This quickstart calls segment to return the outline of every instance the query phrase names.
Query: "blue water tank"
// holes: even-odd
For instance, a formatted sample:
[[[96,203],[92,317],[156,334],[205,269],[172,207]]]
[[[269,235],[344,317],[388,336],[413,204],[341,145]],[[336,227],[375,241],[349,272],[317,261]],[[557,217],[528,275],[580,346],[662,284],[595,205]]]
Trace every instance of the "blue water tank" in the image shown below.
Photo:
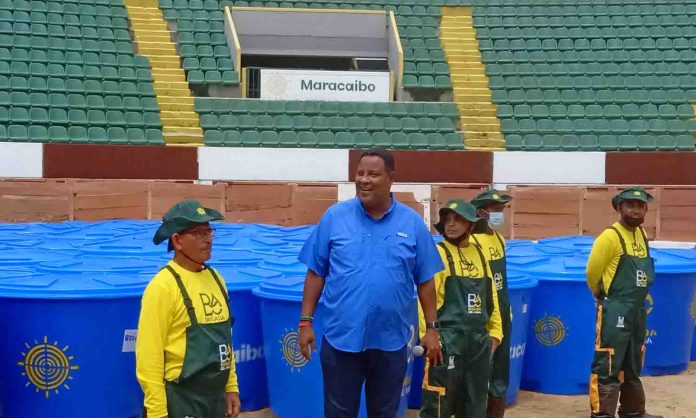
[[[0,318],[22,326],[5,326],[0,344],[0,375],[0,394],[6,418],[40,418],[64,416],[74,418],[93,418],[96,410],[104,418],[138,418],[142,410],[142,394],[135,376],[135,346],[140,298],[148,279],[107,272],[86,274],[50,274],[0,280]]]

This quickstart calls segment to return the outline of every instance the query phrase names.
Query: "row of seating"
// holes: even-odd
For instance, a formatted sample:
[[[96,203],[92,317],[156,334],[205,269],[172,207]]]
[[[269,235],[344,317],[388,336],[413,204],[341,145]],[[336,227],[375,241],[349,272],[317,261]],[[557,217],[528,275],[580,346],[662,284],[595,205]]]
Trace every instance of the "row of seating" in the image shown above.
[[[603,2],[580,4],[570,4],[566,1],[560,0],[550,0],[541,6],[538,2],[525,0],[511,0],[503,3],[498,0],[491,0],[485,3],[487,7],[474,7],[474,16],[501,16],[505,17],[514,16],[618,16],[644,15],[651,16],[696,14],[696,4],[683,1],[673,3],[666,1],[660,4],[656,2],[645,2],[641,4],[634,2],[619,4],[607,4]],[[501,8],[505,3],[509,4]]]
[[[97,94],[87,95],[80,93],[72,93],[68,94],[62,93],[31,93],[27,96],[23,95],[12,95],[5,92],[0,92],[0,106],[9,107],[44,108],[97,109],[138,111],[157,112],[159,108],[156,98]]]
[[[27,12],[37,11],[41,12],[58,11],[65,11],[74,14],[92,15],[99,16],[116,13],[121,13],[120,10],[114,9],[110,6],[123,6],[123,0],[54,0],[50,1],[36,0],[0,0],[0,10],[13,10]]]
[[[666,27],[658,26],[649,28],[645,27],[594,27],[588,28],[578,27],[574,28],[552,27],[527,27],[521,28],[517,27],[505,28],[496,27],[492,28],[486,27],[477,28],[477,38],[482,39],[558,39],[568,38],[572,39],[617,38],[660,38],[664,37],[673,38],[685,37],[690,38],[696,36],[696,29],[692,26],[670,26]]]
[[[473,16],[473,25],[477,27],[566,27],[570,28],[581,27],[649,27],[690,26],[690,15],[635,15],[631,16],[619,15],[609,16],[605,15],[585,16],[568,15],[556,16],[510,16],[506,17],[500,16]]]
[[[497,89],[492,91],[493,103],[504,104],[508,103],[512,104],[525,103],[531,104],[540,103],[558,103],[571,104],[578,103],[587,104],[636,103],[640,104],[647,103],[660,104],[665,103],[680,104],[696,102],[696,90],[669,89],[671,90],[657,89],[650,90],[606,89],[595,90],[591,89],[560,89],[530,89],[526,90],[520,89],[511,90]]]
[[[236,128],[245,129],[257,128],[263,130],[274,130],[278,131],[287,130],[327,130],[335,132],[340,131],[367,131],[374,132],[379,131],[394,132],[398,131],[411,132],[436,132],[449,133],[454,132],[454,127],[451,119],[444,117],[435,119],[426,117],[417,119],[410,117],[401,118],[372,116],[368,117],[352,116],[347,118],[339,116],[298,116],[278,115],[274,116],[266,115],[227,115],[205,114],[200,117],[201,128],[206,129],[232,129]]]
[[[351,132],[343,131],[339,132],[321,131],[316,132],[308,131],[280,131],[282,132],[249,130],[242,131],[234,130],[221,131],[217,130],[207,130],[205,134],[205,144],[211,146],[283,147],[334,148],[367,148],[376,146],[399,149],[423,149],[456,150],[463,149],[462,136],[455,133],[443,134],[435,133],[426,134],[420,133],[412,133],[408,134],[401,132],[390,133],[378,132],[373,133],[365,132]]]
[[[481,40],[478,48],[482,51],[494,50],[531,51],[545,50],[550,51],[563,51],[572,50],[576,51],[589,50],[641,50],[650,50],[654,49],[667,50],[693,49],[696,45],[696,38],[688,39],[683,37],[673,38],[664,37],[658,38],[631,38],[623,39],[611,38],[607,39],[601,38],[588,39],[584,38],[572,39],[568,38],[554,39],[530,39],[526,40],[514,39]]]
[[[203,115],[212,113],[225,114],[283,115],[328,116],[362,116],[429,117],[433,118],[446,117],[454,120],[458,119],[458,111],[455,103],[433,102],[352,102],[318,101],[285,101],[242,99],[223,99],[195,98],[195,110]]]
[[[560,119],[556,120],[548,119],[504,119],[500,120],[501,130],[504,134],[529,133],[593,133],[600,134],[604,133],[625,134],[644,134],[649,132],[656,134],[668,133],[673,134],[685,134],[696,131],[696,120],[664,119],[635,119],[631,120],[617,119]]]
[[[589,75],[620,75],[624,76],[643,75],[688,75],[696,73],[696,63],[687,64],[679,62],[664,63],[623,63],[619,64],[611,62],[590,62],[586,63],[522,63],[518,64],[512,63],[499,64],[491,63],[486,63],[486,72],[489,76],[504,75],[535,75],[539,76],[560,75],[576,75],[580,76]]]
[[[582,89],[590,88],[633,89],[675,88],[688,89],[696,88],[696,76],[692,75],[674,76],[637,76],[624,77],[614,76],[543,76],[539,77],[531,76],[497,76],[489,78],[489,86],[493,89],[506,88],[510,89],[529,88],[538,88],[545,89],[556,88],[565,89],[569,88]]]
[[[162,133],[160,129],[150,129],[111,127],[110,128],[77,126],[65,127],[61,126],[23,125],[12,124],[8,126],[0,125],[0,141],[25,142],[35,142],[82,143],[105,144],[103,143],[118,144],[145,145],[160,145],[164,144]]]
[[[629,62],[640,63],[680,62],[689,64],[696,61],[696,50],[689,49],[677,50],[660,50],[656,49],[646,50],[607,50],[597,51],[544,51],[540,50],[534,51],[482,51],[480,60],[485,63],[507,63],[511,62],[568,63],[601,62],[625,63]],[[420,52],[421,60],[428,61],[421,49],[414,52]],[[431,56],[429,60],[435,60]]]
[[[95,94],[99,94],[144,97],[155,97],[154,89],[151,82],[137,82],[101,81],[93,79],[65,78],[49,78],[45,80],[47,89],[43,92],[58,92]],[[23,91],[0,91],[0,95],[14,95],[21,97],[28,94]],[[38,82],[37,85],[43,86],[43,82]],[[33,80],[43,80],[38,78],[33,78]]]
[[[159,112],[126,111],[120,110],[92,110],[53,108],[32,108],[14,107],[8,108],[0,106],[0,122],[23,123],[61,125],[99,126],[149,128],[161,128]]]
[[[672,151],[677,150],[690,151],[694,150],[694,138],[690,135],[602,135],[598,136],[590,134],[576,135],[571,134],[565,135],[550,135],[529,134],[525,135],[506,135],[506,149],[511,150],[536,151],[551,151],[555,150],[572,151]]]
[[[554,104],[550,105],[542,104],[531,105],[524,104],[512,105],[502,104],[497,106],[497,117],[502,118],[530,118],[551,118],[555,119],[570,118],[580,118],[599,119],[603,118],[614,119],[662,118],[666,119],[677,118],[686,120],[695,117],[692,104],[681,104],[677,106],[670,104],[657,105],[650,103],[639,105],[630,103],[622,105],[611,104],[607,105],[589,104],[591,105],[571,104],[567,106],[563,104]]]

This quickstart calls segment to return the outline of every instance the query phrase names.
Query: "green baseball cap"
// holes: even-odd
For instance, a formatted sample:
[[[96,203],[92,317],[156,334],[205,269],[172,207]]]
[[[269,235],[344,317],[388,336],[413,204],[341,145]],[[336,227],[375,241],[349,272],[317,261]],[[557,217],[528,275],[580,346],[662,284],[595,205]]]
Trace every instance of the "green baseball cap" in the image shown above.
[[[495,189],[490,189],[485,191],[484,191],[474,197],[471,201],[475,208],[481,208],[485,206],[490,203],[498,202],[503,203],[507,203],[512,200],[512,196],[502,193]]]
[[[460,199],[456,199],[446,202],[448,203],[439,210],[439,222],[433,226],[439,233],[444,235],[445,230],[444,219],[447,213],[451,211],[462,217],[468,221],[475,224],[472,234],[482,233],[487,230],[487,223],[486,219],[477,216],[476,208],[470,203]]]
[[[162,219],[163,222],[154,234],[153,241],[156,245],[170,238],[173,234],[182,232],[198,224],[225,219],[224,216],[219,212],[213,209],[203,207],[199,201],[188,199],[177,203],[166,212]],[[170,244],[169,250],[172,249]]]
[[[635,187],[630,187],[623,190],[613,197],[611,202],[613,207],[616,211],[621,202],[625,200],[638,200],[647,203],[651,202],[654,197],[642,188],[637,186],[633,186]]]

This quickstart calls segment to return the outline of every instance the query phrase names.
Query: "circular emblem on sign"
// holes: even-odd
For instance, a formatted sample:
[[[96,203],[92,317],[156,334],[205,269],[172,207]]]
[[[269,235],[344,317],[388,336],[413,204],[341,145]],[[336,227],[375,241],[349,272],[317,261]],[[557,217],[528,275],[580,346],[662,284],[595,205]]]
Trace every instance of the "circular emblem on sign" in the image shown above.
[[[538,320],[535,325],[535,334],[538,341],[542,344],[548,346],[554,346],[559,344],[566,336],[566,328],[560,317],[554,316],[545,316]]]
[[[287,80],[283,75],[279,74],[274,74],[269,76],[267,80],[267,87],[269,92],[273,95],[279,96],[285,94],[288,89],[288,84]]]
[[[69,346],[60,347],[57,342],[49,343],[47,337],[46,336],[41,344],[35,341],[33,346],[25,342],[27,351],[22,353],[23,359],[17,364],[25,370],[22,373],[28,380],[26,387],[33,386],[36,392],[44,392],[47,399],[52,391],[57,395],[61,387],[67,390],[71,389],[66,382],[73,379],[70,372],[80,369],[77,365],[72,364],[74,357],[67,354]]]
[[[696,294],[692,299],[690,310],[690,311],[692,318],[696,319]]]
[[[299,341],[299,335],[297,331],[291,331],[285,330],[285,333],[279,342],[281,345],[281,351],[285,360],[291,368],[291,371],[298,370],[308,363],[308,360],[303,357],[300,350]]]
[[[648,293],[645,303],[646,313],[649,314],[652,312],[653,308],[654,301],[652,295]]]

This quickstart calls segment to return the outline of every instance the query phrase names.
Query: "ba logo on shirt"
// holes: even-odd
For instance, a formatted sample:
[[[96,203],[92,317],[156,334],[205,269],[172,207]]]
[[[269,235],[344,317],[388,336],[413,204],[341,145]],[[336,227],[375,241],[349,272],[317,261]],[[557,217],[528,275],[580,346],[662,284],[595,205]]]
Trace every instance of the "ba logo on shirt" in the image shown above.
[[[231,359],[230,355],[231,349],[228,344],[219,344],[220,371],[230,370],[231,366]]]
[[[465,260],[461,260],[460,263],[460,267],[462,271],[462,276],[465,277],[478,277],[479,273],[478,267],[476,265]]]
[[[632,244],[632,248],[634,255],[634,256],[638,257],[643,258],[646,256],[646,251],[644,247],[640,244],[635,242],[633,243]]]
[[[499,272],[494,274],[494,280],[495,286],[497,291],[501,291],[503,288],[503,277],[502,273]]]
[[[496,260],[502,258],[501,252],[496,248],[492,247],[489,247],[490,258],[493,260]]]
[[[218,321],[223,321],[223,306],[220,300],[213,294],[209,294],[201,293],[199,294],[204,312],[205,318],[207,322]]]
[[[482,314],[482,303],[480,295],[473,293],[469,293],[467,298],[468,312],[470,314]]]
[[[636,275],[636,286],[639,287],[647,287],[648,285],[648,279],[647,275],[645,271],[639,270],[637,270]]]

